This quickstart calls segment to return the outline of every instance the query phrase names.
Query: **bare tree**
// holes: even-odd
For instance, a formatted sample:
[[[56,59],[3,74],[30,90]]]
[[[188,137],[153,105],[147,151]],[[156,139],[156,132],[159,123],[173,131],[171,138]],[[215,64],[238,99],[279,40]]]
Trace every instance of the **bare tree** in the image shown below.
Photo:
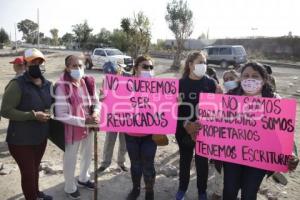
[[[171,67],[171,69],[177,70],[180,68],[181,62],[181,55],[184,49],[184,43],[187,38],[192,34],[193,30],[193,24],[192,20],[193,14],[191,10],[189,8],[187,4],[187,1],[179,0],[173,0],[167,4],[167,15],[164,17],[167,22],[170,30],[174,33],[176,41],[176,51],[173,63]]]
[[[59,30],[55,28],[54,28],[50,30],[50,32],[52,36],[52,44],[55,46],[59,45],[59,41],[58,34]]]
[[[128,49],[131,55],[135,58],[140,54],[146,54],[148,53],[151,41],[151,27],[149,19],[147,16],[145,16],[143,12],[138,12],[132,19],[128,18],[123,18],[121,21],[121,26],[122,30],[126,33],[127,40],[129,41],[129,45]]]

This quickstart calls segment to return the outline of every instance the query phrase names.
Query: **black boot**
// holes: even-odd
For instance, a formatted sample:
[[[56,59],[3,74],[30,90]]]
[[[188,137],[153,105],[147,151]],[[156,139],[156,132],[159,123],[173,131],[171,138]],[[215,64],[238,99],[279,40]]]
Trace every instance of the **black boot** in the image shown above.
[[[132,176],[133,188],[129,194],[128,195],[126,199],[127,200],[135,200],[139,197],[140,193],[140,187],[141,177],[136,177]]]
[[[154,191],[153,190],[151,191],[146,191],[145,196],[145,200],[154,200]]]
[[[139,197],[140,193],[140,188],[138,188],[134,187],[128,195],[126,199],[127,200],[135,200]]]
[[[145,181],[145,189],[146,191],[145,196],[145,200],[154,200],[154,188],[155,178],[151,178],[149,179],[144,177]]]

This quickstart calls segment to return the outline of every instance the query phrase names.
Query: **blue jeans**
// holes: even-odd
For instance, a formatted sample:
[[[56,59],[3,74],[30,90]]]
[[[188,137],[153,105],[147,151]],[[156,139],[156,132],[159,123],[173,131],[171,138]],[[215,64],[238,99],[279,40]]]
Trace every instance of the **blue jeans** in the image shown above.
[[[263,179],[266,174],[265,170],[255,168],[231,163],[225,163],[223,164],[224,168],[224,181],[223,200],[236,200],[239,191],[241,188],[241,199],[244,200],[256,200],[257,198],[257,193],[259,189],[261,183]]]
[[[154,161],[157,148],[157,147],[156,143],[152,140],[152,136],[151,135],[143,137],[137,137],[126,135],[125,137],[127,150],[131,163],[131,174],[134,186],[140,184],[141,177],[143,176],[144,177],[145,185],[153,188],[156,172],[155,173]]]

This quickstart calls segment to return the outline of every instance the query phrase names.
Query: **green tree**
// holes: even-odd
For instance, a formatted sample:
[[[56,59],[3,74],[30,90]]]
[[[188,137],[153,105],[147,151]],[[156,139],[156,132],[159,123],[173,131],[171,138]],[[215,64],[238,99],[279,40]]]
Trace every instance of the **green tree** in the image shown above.
[[[78,43],[79,43],[80,47],[85,48],[90,37],[92,36],[91,33],[93,30],[94,29],[90,28],[86,20],[83,22],[85,23],[73,25],[73,31],[75,34],[75,38]]]
[[[165,44],[165,40],[159,39],[157,40],[157,44],[153,44],[152,47],[153,49],[158,50],[163,50],[167,49]]]
[[[147,16],[145,16],[143,12],[140,12],[132,18],[123,18],[121,21],[121,27],[124,33],[126,33],[126,37],[129,45],[128,50],[131,55],[135,58],[140,54],[147,54],[149,50],[149,48],[151,41],[151,27],[149,19]]]
[[[124,32],[128,34],[130,34],[131,28],[131,19],[129,18],[123,18],[121,21],[121,27]]]
[[[48,37],[44,37],[40,38],[40,41],[42,44],[51,45],[52,41],[52,38]]]
[[[40,32],[40,36],[39,34],[40,39],[41,39],[45,37],[44,33]]]
[[[65,33],[62,37],[61,39],[63,44],[69,44],[75,40],[75,38],[73,34],[69,33]]]
[[[58,34],[59,30],[55,28],[54,28],[50,30],[50,32],[52,36],[52,43],[51,41],[52,45],[56,46],[59,45],[59,39]]]
[[[3,44],[9,42],[9,36],[5,30],[6,29],[2,28],[0,30],[0,44]]]
[[[179,0],[173,0],[167,4],[167,15],[165,16],[165,20],[167,21],[169,29],[172,31],[175,37],[177,45],[176,46],[176,51],[173,63],[171,67],[173,69],[177,70],[180,68],[181,62],[181,55],[184,49],[184,41],[192,34],[193,30],[193,23],[192,19],[193,15],[192,11],[188,8],[187,1]]]
[[[197,38],[200,39],[207,39],[207,35],[204,33],[203,33]]]
[[[102,28],[100,32],[95,36],[95,41],[96,43],[101,45],[102,46],[107,46],[111,45],[111,32],[108,30],[104,28]]]
[[[28,43],[36,43],[37,41],[37,34],[38,24],[28,19],[25,19],[18,23],[17,26],[18,30],[23,33],[23,35],[22,39],[23,39]]]
[[[129,43],[127,35],[123,30],[115,29],[112,33],[110,37],[111,45],[116,48],[119,49],[124,52],[127,52],[129,47]]]

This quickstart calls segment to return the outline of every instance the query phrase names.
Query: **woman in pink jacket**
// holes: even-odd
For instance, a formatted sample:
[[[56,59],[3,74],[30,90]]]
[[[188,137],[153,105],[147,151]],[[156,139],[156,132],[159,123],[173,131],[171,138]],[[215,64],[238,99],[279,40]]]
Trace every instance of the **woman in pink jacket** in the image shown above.
[[[65,151],[63,160],[63,164],[65,183],[65,187],[64,189],[68,197],[72,199],[80,199],[80,194],[77,185],[90,190],[96,189],[94,183],[90,181],[89,167],[92,159],[92,153],[93,135],[90,127],[98,126],[99,122],[99,101],[96,93],[95,82],[93,78],[88,76],[84,76],[84,71],[82,61],[77,56],[71,55],[65,58],[65,63],[66,67],[64,71],[56,85],[55,94],[55,113],[58,120],[62,121],[65,125]],[[75,170],[79,146],[81,146],[81,158],[79,179],[75,181]]]

